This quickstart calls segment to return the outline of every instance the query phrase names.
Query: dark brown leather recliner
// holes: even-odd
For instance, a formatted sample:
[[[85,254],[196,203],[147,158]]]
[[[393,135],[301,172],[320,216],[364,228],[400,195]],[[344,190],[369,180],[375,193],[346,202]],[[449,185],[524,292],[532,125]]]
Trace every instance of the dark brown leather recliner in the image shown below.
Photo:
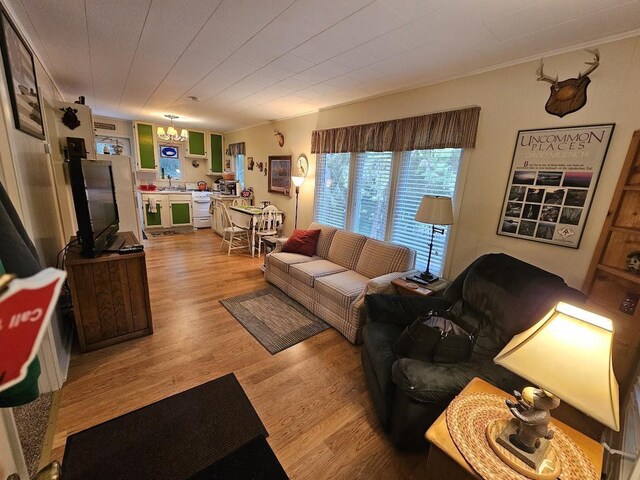
[[[506,391],[523,388],[524,380],[494,363],[493,359],[512,337],[533,325],[560,300],[581,305],[586,299],[581,292],[570,287],[558,276],[505,254],[488,254],[479,258],[454,280],[441,297],[428,297],[385,295],[371,295],[366,297],[367,321],[363,331],[362,362],[367,383],[380,421],[396,446],[402,449],[425,449],[428,445],[424,437],[425,431],[472,378],[479,377]],[[405,358],[396,358],[391,348],[402,331],[418,317],[435,308],[448,308],[469,327],[477,329],[478,336],[471,358],[463,364],[437,364]]]

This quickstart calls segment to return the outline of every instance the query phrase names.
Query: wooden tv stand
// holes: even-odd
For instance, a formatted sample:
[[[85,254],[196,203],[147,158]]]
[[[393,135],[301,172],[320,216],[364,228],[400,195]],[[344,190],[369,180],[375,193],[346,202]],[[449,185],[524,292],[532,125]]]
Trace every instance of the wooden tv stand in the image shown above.
[[[145,251],[121,255],[117,253],[104,253],[95,258],[89,258],[81,256],[79,245],[68,249],[65,265],[73,304],[73,312],[78,333],[80,348],[82,352],[94,350],[153,333],[145,257]],[[119,232],[125,236],[125,246],[139,243],[132,232]]]

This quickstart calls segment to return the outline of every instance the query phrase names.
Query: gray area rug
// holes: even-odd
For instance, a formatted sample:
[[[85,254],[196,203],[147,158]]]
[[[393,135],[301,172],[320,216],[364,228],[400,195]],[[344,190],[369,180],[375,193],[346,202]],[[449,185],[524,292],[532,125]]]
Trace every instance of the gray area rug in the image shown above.
[[[192,228],[187,226],[187,228],[175,229],[151,230],[145,230],[144,232],[147,238],[154,238],[166,236],[181,235],[188,234],[192,234],[196,231]]]
[[[272,355],[326,330],[330,327],[300,304],[275,287],[270,286],[260,290],[219,301]]]
[[[49,392],[41,395],[39,398],[25,405],[13,408],[13,412],[28,470],[31,478],[38,472],[38,466],[49,421],[53,393]]]

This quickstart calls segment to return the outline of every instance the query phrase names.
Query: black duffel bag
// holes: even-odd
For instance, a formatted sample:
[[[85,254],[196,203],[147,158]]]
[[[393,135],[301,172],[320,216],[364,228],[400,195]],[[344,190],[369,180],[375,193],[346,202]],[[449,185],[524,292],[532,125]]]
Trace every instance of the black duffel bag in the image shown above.
[[[475,331],[472,333],[461,327],[451,312],[443,310],[432,310],[427,315],[418,317],[415,321],[404,330],[393,346],[393,351],[397,358],[408,358],[436,363],[459,363],[468,360],[474,348],[476,337]]]

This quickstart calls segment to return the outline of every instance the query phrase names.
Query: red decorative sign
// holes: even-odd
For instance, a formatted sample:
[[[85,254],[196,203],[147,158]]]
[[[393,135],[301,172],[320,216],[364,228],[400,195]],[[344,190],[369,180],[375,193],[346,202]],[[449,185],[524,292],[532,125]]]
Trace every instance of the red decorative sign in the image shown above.
[[[7,291],[0,296],[0,392],[18,383],[25,378],[28,366],[36,356],[38,350],[56,304],[63,283],[66,277],[66,272],[52,268],[48,268],[27,279],[16,279],[11,282]]]

